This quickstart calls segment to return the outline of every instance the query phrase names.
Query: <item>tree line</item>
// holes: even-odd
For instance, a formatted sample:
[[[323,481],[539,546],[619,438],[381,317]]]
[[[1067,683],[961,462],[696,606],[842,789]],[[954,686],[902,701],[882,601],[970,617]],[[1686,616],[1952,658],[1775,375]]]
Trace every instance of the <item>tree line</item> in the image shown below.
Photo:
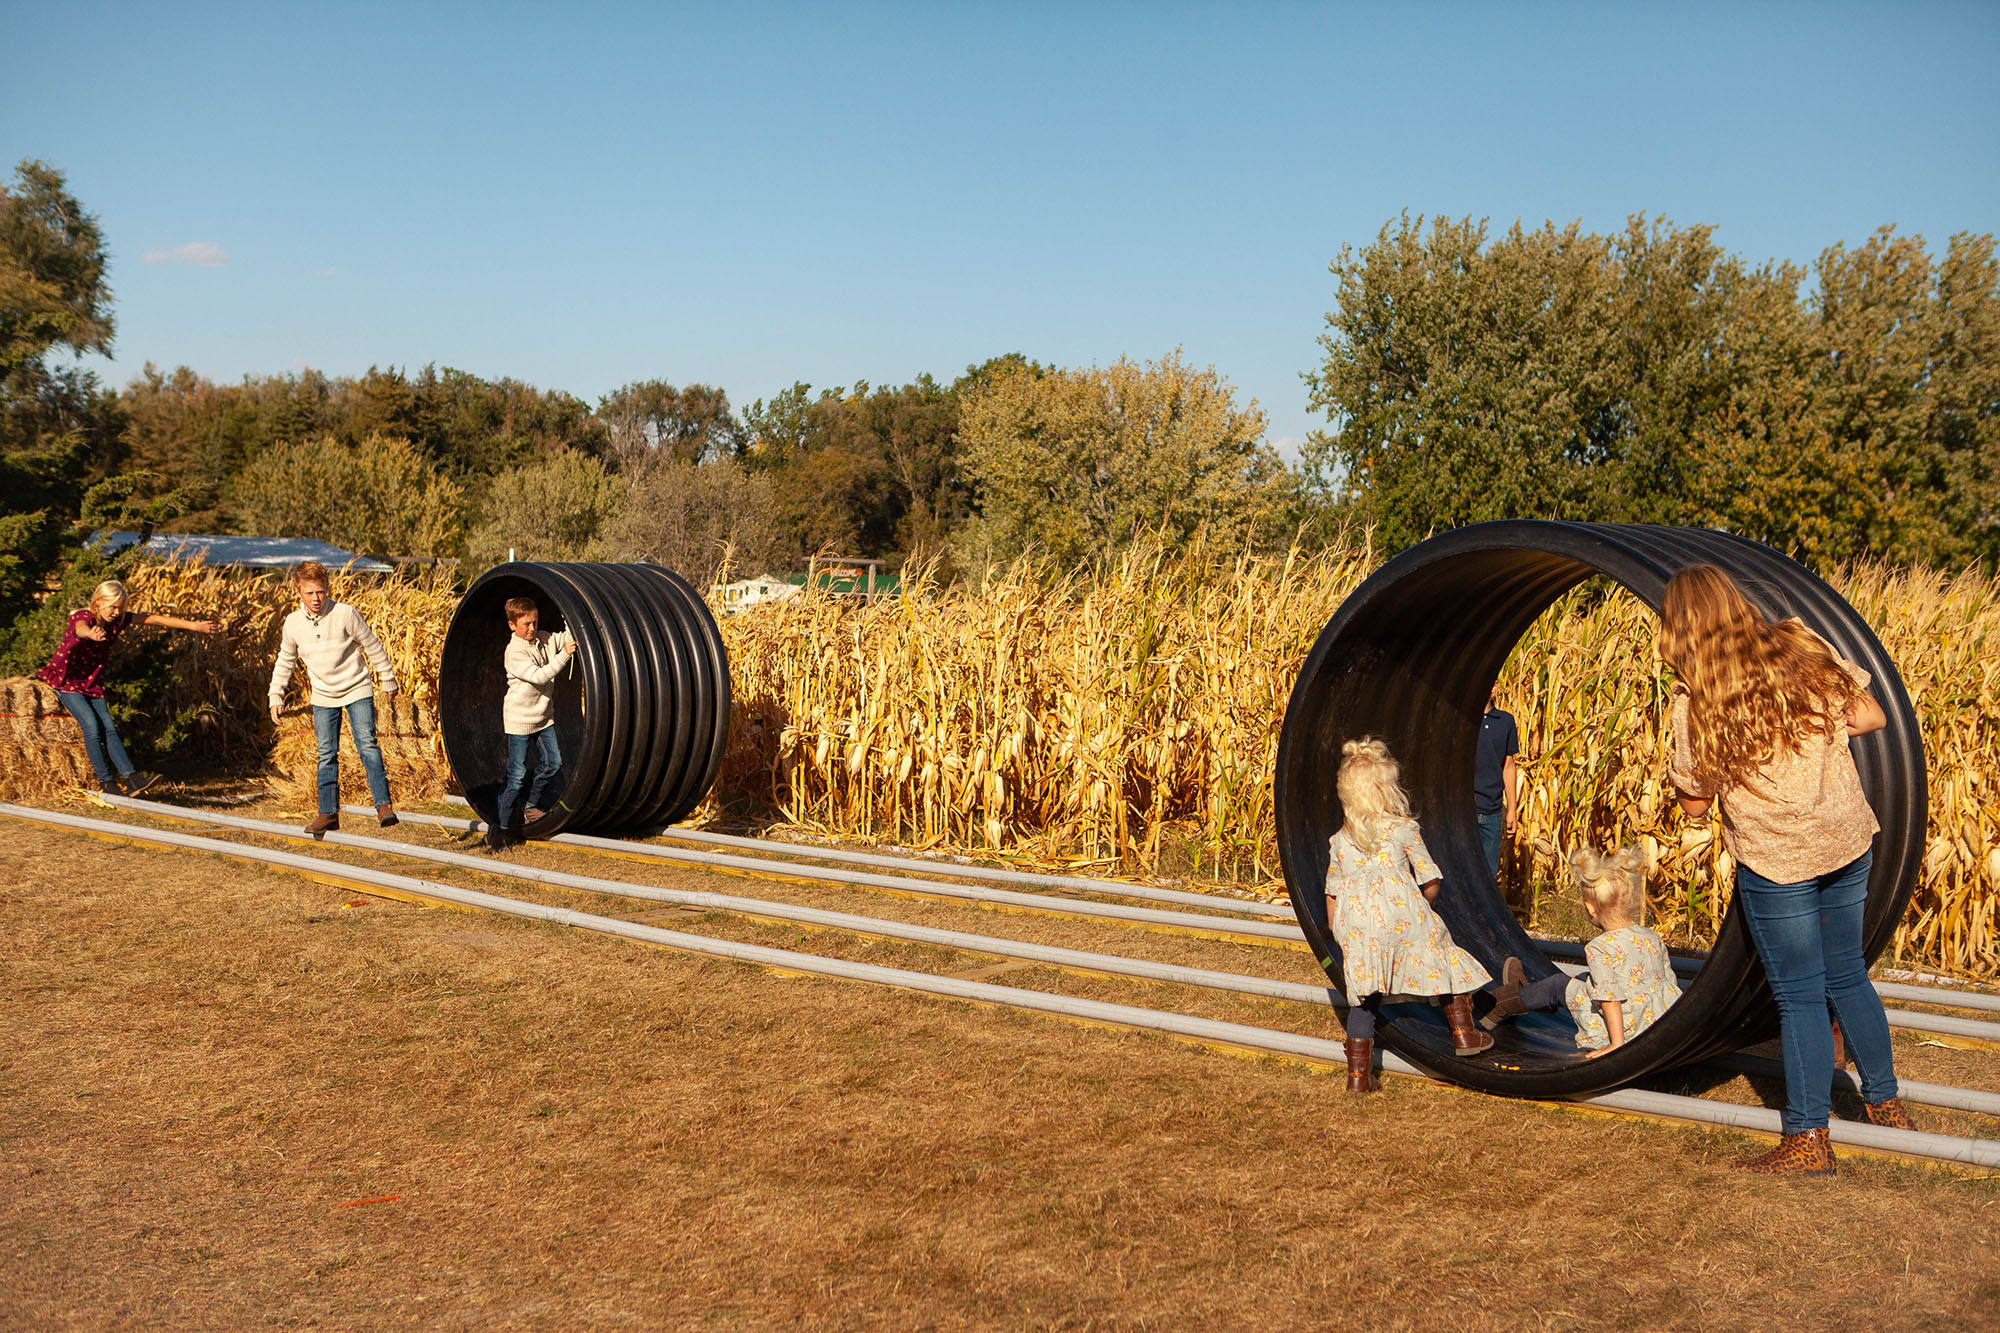
[[[23,162],[0,200],[0,626],[35,599],[90,525],[315,537],[375,555],[651,559],[706,578],[727,556],[741,572],[794,567],[815,552],[934,562],[949,575],[1032,550],[1064,568],[1104,558],[1142,532],[1210,530],[1252,544],[1278,544],[1366,525],[1392,551],[1435,530],[1505,516],[1725,526],[1821,564],[1866,557],[1990,568],[2000,556],[2000,285],[1991,236],[1954,235],[1941,255],[1887,227],[1857,247],[1831,246],[1811,265],[1747,263],[1717,246],[1711,228],[1637,218],[1611,236],[1551,224],[1494,235],[1472,219],[1393,218],[1369,246],[1341,251],[1317,363],[1302,376],[1327,424],[1287,461],[1268,442],[1264,414],[1216,372],[1167,355],[1071,369],[1002,354],[946,379],[823,387],[800,383],[740,408],[717,387],[646,379],[589,402],[566,392],[434,366],[252,376],[220,384],[181,366],[107,389],[87,360],[110,349],[114,326],[102,231],[52,167]]]

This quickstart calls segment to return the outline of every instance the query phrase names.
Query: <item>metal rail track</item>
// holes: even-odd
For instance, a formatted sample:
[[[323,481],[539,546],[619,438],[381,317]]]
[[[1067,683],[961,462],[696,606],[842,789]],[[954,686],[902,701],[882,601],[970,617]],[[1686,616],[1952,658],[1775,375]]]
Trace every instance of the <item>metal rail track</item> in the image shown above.
[[[784,973],[830,976],[1056,1014],[1090,1023],[1167,1033],[1225,1049],[1287,1056],[1329,1068],[1345,1064],[1340,1046],[1328,1040],[1163,1011],[851,962],[692,935],[292,853],[142,826],[2,804],[0,815],[112,838],[202,852],[280,867],[412,901],[444,903],[549,921],[698,953],[753,962]],[[1842,1121],[1831,1127],[1834,1142],[1863,1150],[1984,1167],[2000,1167],[2000,1141],[1907,1131]],[[1779,1127],[1776,1111],[1624,1088],[1574,1100],[1606,1110],[1772,1133]],[[1391,1072],[1427,1077],[1391,1054],[1383,1064]],[[407,844],[387,843],[400,852]]]

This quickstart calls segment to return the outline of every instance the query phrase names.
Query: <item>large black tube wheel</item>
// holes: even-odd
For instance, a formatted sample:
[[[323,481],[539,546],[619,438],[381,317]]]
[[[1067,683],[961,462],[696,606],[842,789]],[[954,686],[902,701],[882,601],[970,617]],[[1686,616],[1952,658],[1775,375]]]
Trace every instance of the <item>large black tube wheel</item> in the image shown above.
[[[1853,743],[1856,764],[1879,823],[1863,939],[1871,961],[1889,944],[1915,885],[1924,847],[1928,800],[1922,736],[1902,679],[1873,632],[1850,605],[1812,572],[1764,545],[1704,529],[1508,520],[1452,530],[1398,554],[1345,600],[1314,643],[1290,698],[1275,764],[1275,803],[1280,855],[1295,912],[1329,979],[1341,984],[1341,954],[1327,929],[1324,884],[1331,837],[1343,822],[1335,782],[1343,742],[1369,734],[1384,739],[1401,764],[1403,781],[1445,883],[1436,906],[1458,944],[1477,956],[1496,977],[1507,954],[1521,957],[1531,980],[1556,970],[1504,903],[1482,853],[1472,795],[1478,729],[1489,687],[1522,634],[1563,593],[1596,574],[1612,578],[1657,611],[1666,582],[1677,570],[1702,562],[1722,567],[1767,616],[1797,616],[1870,674],[1889,725]],[[1734,901],[1713,949],[1690,987],[1652,1027],[1605,1057],[1582,1060],[1567,1013],[1535,1014],[1500,1025],[1489,1053],[1456,1058],[1439,1007],[1419,1004],[1386,1004],[1377,1032],[1384,1045],[1437,1075],[1490,1092],[1539,1097],[1583,1095],[1747,1046],[1776,1032],[1776,1006]]]
[[[505,773],[506,749],[501,710],[506,684],[502,659],[509,634],[503,605],[510,597],[530,596],[538,603],[543,630],[568,629],[580,644],[573,665],[554,682],[555,720],[565,779],[562,801],[525,831],[537,838],[561,832],[629,833],[673,824],[694,809],[712,787],[723,758],[731,706],[731,678],[719,629],[701,596],[682,577],[656,565],[513,562],[491,568],[468,589],[447,630],[440,668],[440,720],[446,754],[463,793],[484,820],[493,822]]]

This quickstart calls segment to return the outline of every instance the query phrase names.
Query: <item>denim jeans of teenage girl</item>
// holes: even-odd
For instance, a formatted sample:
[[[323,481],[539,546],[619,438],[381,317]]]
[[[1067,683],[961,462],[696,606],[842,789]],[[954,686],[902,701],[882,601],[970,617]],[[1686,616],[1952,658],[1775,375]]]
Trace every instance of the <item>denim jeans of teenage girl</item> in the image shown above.
[[[118,777],[130,777],[136,769],[123,746],[104,699],[91,697],[75,691],[60,691],[57,697],[81,728],[87,756],[100,785],[108,790]]]
[[[530,735],[507,734],[508,752],[504,784],[497,809],[499,825],[502,829],[514,828],[524,809],[548,809],[546,802],[560,796],[561,757],[555,727],[551,724]],[[531,784],[528,780],[528,756],[532,750],[538,756]],[[519,801],[525,783],[527,790],[525,806]]]
[[[1739,863],[1735,886],[1749,930],[1779,1006],[1787,1101],[1781,1120],[1786,1134],[1826,1127],[1830,1116],[1833,1040],[1827,1004],[1830,1000],[1861,1078],[1863,1100],[1875,1104],[1897,1095],[1889,1028],[1881,1000],[1870,981],[1863,952],[1862,927],[1872,863],[1872,850],[1838,870],[1799,883],[1774,883]]]
[[[338,750],[342,712],[346,714],[356,751],[360,757],[374,803],[378,807],[390,804],[390,795],[382,753],[375,734],[376,715],[372,698],[363,698],[341,708],[313,705],[314,726],[318,747],[318,809],[322,815],[335,815],[339,812]]]

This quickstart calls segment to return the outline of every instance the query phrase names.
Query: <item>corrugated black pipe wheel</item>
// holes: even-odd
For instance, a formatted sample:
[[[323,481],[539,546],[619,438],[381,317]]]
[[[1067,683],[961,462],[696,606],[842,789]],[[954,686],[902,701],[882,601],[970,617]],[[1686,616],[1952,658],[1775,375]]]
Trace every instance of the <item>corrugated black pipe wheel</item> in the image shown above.
[[[510,597],[530,596],[539,604],[542,630],[568,629],[579,642],[574,664],[555,680],[555,720],[566,782],[561,803],[525,831],[541,838],[565,831],[616,834],[657,828],[684,818],[707,795],[722,761],[730,718],[731,690],[727,659],[718,628],[702,597],[679,574],[648,564],[510,562],[490,569],[467,590],[447,630],[440,668],[440,715],[445,751],[463,793],[484,820],[493,822],[505,773],[506,747],[500,710],[506,687],[502,655],[510,634],[503,605]]]
[[[1330,980],[1341,983],[1341,954],[1328,933],[1323,888],[1331,838],[1343,820],[1334,783],[1344,741],[1369,734],[1384,738],[1396,756],[1426,840],[1444,873],[1437,908],[1455,939],[1498,977],[1505,955],[1520,956],[1531,980],[1556,970],[1505,904],[1481,851],[1472,795],[1477,737],[1489,687],[1523,633],[1563,593],[1595,575],[1607,575],[1657,611],[1665,583],[1684,566],[1707,562],[1727,571],[1767,616],[1797,616],[1869,673],[1889,725],[1852,744],[1860,776],[1880,823],[1863,939],[1871,961],[1888,945],[1914,887],[1924,847],[1928,797],[1922,737],[1901,676],[1869,626],[1830,586],[1804,567],[1760,544],[1708,529],[1509,520],[1469,526],[1427,540],[1389,561],[1345,600],[1316,640],[1289,701],[1276,761],[1275,800],[1280,854],[1296,915]],[[1567,1012],[1543,1013],[1501,1024],[1491,1051],[1469,1059],[1456,1058],[1438,1006],[1386,1004],[1377,1031],[1385,1045],[1435,1074],[1488,1092],[1537,1097],[1583,1095],[1754,1044],[1776,1033],[1777,1011],[1737,906],[1731,905],[1709,957],[1686,992],[1650,1029],[1601,1059],[1583,1060]]]

